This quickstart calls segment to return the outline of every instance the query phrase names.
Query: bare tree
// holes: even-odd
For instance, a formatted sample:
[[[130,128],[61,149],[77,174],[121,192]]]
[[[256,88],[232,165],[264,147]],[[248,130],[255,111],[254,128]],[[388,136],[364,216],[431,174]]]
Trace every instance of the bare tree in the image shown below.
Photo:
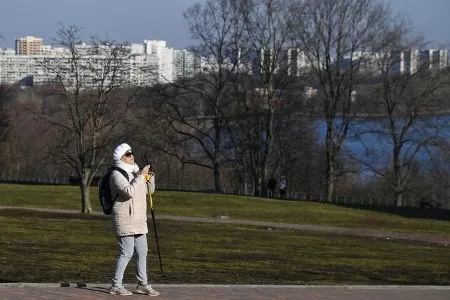
[[[434,151],[431,153],[432,155],[426,168],[426,172],[424,172],[425,177],[428,188],[424,191],[422,184],[421,191],[426,192],[426,196],[430,197],[430,192],[438,197],[439,201],[443,206],[445,208],[450,209],[450,154],[449,156],[450,150],[448,142],[446,138],[444,141],[441,141]]]
[[[1,84],[0,87],[0,142],[4,140],[8,131],[9,126],[8,105],[11,100],[13,93],[13,87],[7,85]]]
[[[276,122],[276,112],[288,108],[287,99],[282,95],[297,74],[297,56],[298,50],[294,48],[293,34],[296,22],[296,1],[284,0],[276,0],[266,1],[246,1],[241,12],[244,16],[245,26],[244,39],[239,42],[237,55],[238,67],[235,72],[234,85],[234,96],[237,102],[234,108],[234,118],[231,135],[235,146],[241,154],[242,165],[246,168],[251,177],[254,196],[263,196],[267,189],[267,183],[269,172],[273,172],[272,160],[277,160],[273,158],[274,136],[274,130]]]
[[[224,161],[224,153],[226,145],[224,137],[228,107],[231,101],[227,91],[237,62],[229,61],[229,55],[236,52],[236,43],[241,40],[243,29],[243,16],[240,12],[241,8],[237,1],[223,0],[208,0],[203,4],[196,4],[185,11],[184,16],[194,39],[199,41],[199,45],[192,48],[192,53],[197,57],[202,59],[202,70],[194,76],[173,84],[170,91],[164,90],[163,100],[165,111],[164,116],[172,131],[177,134],[175,142],[170,144],[177,147],[162,147],[170,154],[178,157],[183,164],[194,164],[212,170],[214,179],[215,191],[222,192],[221,173],[221,168]],[[174,151],[178,148],[182,151]],[[183,146],[188,148],[183,150]]]
[[[11,85],[0,88],[0,93],[4,96],[0,112],[4,126],[0,126],[2,133],[0,152],[0,172],[2,176],[21,180],[54,176],[53,179],[58,175],[58,171],[63,168],[53,165],[51,167],[47,165],[46,156],[48,149],[52,149],[52,144],[53,138],[48,135],[46,129],[47,125],[36,117],[36,113],[39,109],[39,95],[35,92],[38,88],[21,89],[18,85]]]
[[[169,183],[183,184],[185,176],[185,170],[188,165],[196,165],[203,168],[212,169],[208,163],[208,159],[203,159],[202,151],[195,150],[195,136],[200,136],[200,144],[202,136],[189,129],[195,125],[199,126],[198,131],[204,126],[211,126],[200,117],[204,112],[202,104],[190,93],[183,95],[180,88],[175,84],[158,84],[141,90],[139,97],[139,103],[133,111],[133,115],[137,118],[131,121],[127,128],[136,133],[134,137],[139,147],[148,152],[151,150],[152,162],[154,163],[159,159],[159,165],[166,165],[164,176],[159,176],[158,179]]]
[[[352,109],[352,94],[357,86],[369,75],[368,63],[379,50],[392,39],[389,29],[389,21],[390,15],[388,7],[383,1],[363,0],[304,0],[299,18],[299,28],[297,32],[299,47],[303,50],[315,82],[320,89],[323,111],[323,116],[326,125],[325,144],[325,153],[327,169],[327,201],[331,201],[334,193],[336,178],[347,170],[337,168],[336,162],[340,154],[354,115]]]
[[[5,170],[7,165],[9,164],[8,160],[9,158],[5,151],[7,147],[5,146],[6,142],[8,131],[10,131],[11,125],[11,115],[9,111],[9,105],[11,100],[12,92],[13,91],[12,87],[2,84],[0,86],[0,146],[1,144],[0,151],[1,155],[0,166],[2,170],[2,175]]]
[[[412,179],[419,170],[419,163],[428,159],[432,160],[433,153],[446,138],[445,134],[449,127],[448,118],[439,116],[442,112],[442,104],[448,96],[448,89],[450,82],[450,73],[447,67],[442,69],[439,65],[434,71],[429,59],[421,61],[420,54],[421,50],[411,49],[418,39],[406,42],[404,37],[398,35],[398,44],[378,56],[377,64],[380,74],[380,83],[374,85],[373,99],[378,103],[379,112],[385,117],[369,122],[370,128],[361,130],[365,134],[361,138],[368,157],[360,160],[372,173],[388,182],[397,206],[404,206],[403,196],[411,187]],[[384,145],[383,159],[375,159],[380,157],[380,152],[376,153],[377,147],[373,147],[367,142],[370,137],[379,141],[378,143]],[[407,27],[399,27],[398,33],[406,35]],[[409,63],[411,67],[401,70],[400,66]]]
[[[81,199],[81,211],[88,214],[92,211],[89,196],[89,187],[110,146],[118,127],[127,111],[134,101],[134,89],[131,85],[129,74],[129,60],[131,56],[126,44],[118,44],[111,40],[94,38],[91,45],[87,46],[81,43],[80,36],[80,28],[74,25],[66,27],[62,25],[55,40],[57,44],[67,49],[67,53],[59,57],[50,58],[44,62],[42,68],[50,74],[54,74],[54,78],[50,78],[46,92],[54,96],[45,98],[40,116],[55,128],[59,134],[55,138],[58,144],[50,153],[55,162],[69,165],[76,173],[80,179]]]

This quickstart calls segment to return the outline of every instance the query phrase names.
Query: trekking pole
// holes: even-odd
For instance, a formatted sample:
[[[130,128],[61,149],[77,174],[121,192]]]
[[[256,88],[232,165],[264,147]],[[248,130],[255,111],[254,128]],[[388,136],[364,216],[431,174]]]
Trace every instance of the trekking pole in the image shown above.
[[[160,267],[161,275],[163,275],[163,272],[162,263],[159,245],[159,242],[157,233],[155,216],[154,212],[152,196],[147,182],[148,195],[148,199],[150,203],[150,205],[152,220],[157,248],[158,255]],[[147,155],[142,155],[142,159],[144,163],[144,164],[152,166],[149,160]]]
[[[162,264],[161,256],[160,252],[159,243],[156,226],[156,222],[154,213],[152,197],[150,191],[148,194],[149,196],[151,211],[152,218],[154,231],[157,248],[158,255],[160,267],[161,275],[163,275],[163,271]]]

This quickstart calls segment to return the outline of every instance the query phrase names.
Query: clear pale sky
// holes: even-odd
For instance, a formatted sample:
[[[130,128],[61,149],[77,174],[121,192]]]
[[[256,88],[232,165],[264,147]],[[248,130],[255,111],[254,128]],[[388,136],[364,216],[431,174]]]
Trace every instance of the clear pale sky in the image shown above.
[[[166,40],[169,47],[178,48],[183,48],[193,44],[182,14],[187,8],[197,2],[203,3],[205,0],[0,0],[0,34],[6,40],[0,40],[0,48],[13,47],[15,38],[31,35],[43,38],[45,44],[50,44],[61,22],[67,25],[76,25],[83,28],[83,37],[87,42],[89,35],[94,34],[104,37],[107,33],[110,38],[120,41],[125,41],[139,43],[146,39]],[[432,41],[434,45],[442,44],[448,48],[450,44],[450,0],[390,0],[394,13],[403,12],[412,20],[417,31],[423,33],[428,41]]]

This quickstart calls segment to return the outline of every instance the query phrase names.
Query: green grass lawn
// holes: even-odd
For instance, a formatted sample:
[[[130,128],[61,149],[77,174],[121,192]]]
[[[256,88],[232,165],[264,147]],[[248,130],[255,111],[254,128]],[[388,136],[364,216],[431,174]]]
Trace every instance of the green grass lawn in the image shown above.
[[[392,213],[352,208],[329,204],[298,201],[284,201],[242,196],[199,193],[193,193],[166,191],[156,191],[153,197],[154,207],[158,214],[207,217],[218,215],[228,214],[232,219],[241,219],[303,224],[310,224],[389,231],[423,233],[444,236],[450,236],[450,221],[427,219],[396,215]],[[78,187],[70,186],[13,185],[9,184],[0,184],[0,205],[70,209],[80,209],[80,191]],[[93,211],[100,211],[97,195],[97,188],[93,187],[90,192]]]
[[[159,238],[165,276],[160,275],[152,228],[150,232],[149,275],[153,283],[280,284],[431,284],[450,285],[450,248],[443,245],[315,233],[307,233],[293,230],[237,225],[182,222],[166,220],[157,220]],[[82,215],[63,215],[48,213],[14,210],[0,210],[0,282],[77,282],[110,283],[116,257],[116,240],[111,231],[111,221],[105,218]],[[135,264],[133,260],[126,271],[125,282],[134,283]]]

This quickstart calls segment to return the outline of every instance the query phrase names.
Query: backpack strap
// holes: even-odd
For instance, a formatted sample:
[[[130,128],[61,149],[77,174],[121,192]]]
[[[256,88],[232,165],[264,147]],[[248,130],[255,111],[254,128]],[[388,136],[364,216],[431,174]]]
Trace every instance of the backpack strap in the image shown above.
[[[110,168],[112,174],[113,169],[114,170],[115,170],[121,173],[127,180],[128,181],[129,181],[129,177],[127,172],[124,169],[117,167],[114,166]],[[119,193],[117,193],[113,200],[113,204],[119,195]]]
[[[128,173],[123,169],[118,167],[113,166],[115,167],[111,167],[111,170],[115,170],[120,172],[128,181],[129,179]]]

